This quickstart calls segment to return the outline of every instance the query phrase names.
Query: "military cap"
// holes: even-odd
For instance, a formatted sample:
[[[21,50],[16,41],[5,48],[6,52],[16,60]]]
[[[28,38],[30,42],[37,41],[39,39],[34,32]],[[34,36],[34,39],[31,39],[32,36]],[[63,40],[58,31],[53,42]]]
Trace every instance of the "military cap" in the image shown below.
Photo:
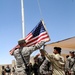
[[[20,39],[19,41],[18,39],[18,44],[21,44],[26,43],[25,39]]]

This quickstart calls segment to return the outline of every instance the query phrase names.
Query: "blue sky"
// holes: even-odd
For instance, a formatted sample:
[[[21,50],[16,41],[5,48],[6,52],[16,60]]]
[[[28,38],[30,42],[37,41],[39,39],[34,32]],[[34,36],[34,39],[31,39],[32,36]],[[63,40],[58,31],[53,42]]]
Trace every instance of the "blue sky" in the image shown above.
[[[43,18],[46,25],[46,27],[51,39],[51,41],[47,43],[50,43],[65,39],[71,37],[75,36],[75,0],[39,0],[40,5],[42,13],[42,18]],[[10,62],[15,58],[9,54],[10,49],[11,49],[16,45],[18,40],[21,38],[22,38],[22,32],[21,15],[21,0],[0,0],[0,64],[12,63]],[[38,23],[41,19],[41,17],[39,9],[37,0],[24,0],[24,9],[25,25],[25,34],[27,35]]]

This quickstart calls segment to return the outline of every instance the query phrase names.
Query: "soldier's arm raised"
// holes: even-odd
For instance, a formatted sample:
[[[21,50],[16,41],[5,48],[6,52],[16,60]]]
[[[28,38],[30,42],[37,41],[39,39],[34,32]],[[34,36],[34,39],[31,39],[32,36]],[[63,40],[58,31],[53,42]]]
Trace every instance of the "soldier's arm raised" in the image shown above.
[[[41,42],[35,45],[28,48],[32,54],[33,51],[37,51],[36,50],[41,48],[45,43],[46,42],[42,41]]]
[[[50,56],[45,50],[41,50],[48,59],[50,60]]]
[[[44,50],[42,50],[42,51],[47,58],[52,62],[53,62],[54,57],[55,56],[48,53]]]

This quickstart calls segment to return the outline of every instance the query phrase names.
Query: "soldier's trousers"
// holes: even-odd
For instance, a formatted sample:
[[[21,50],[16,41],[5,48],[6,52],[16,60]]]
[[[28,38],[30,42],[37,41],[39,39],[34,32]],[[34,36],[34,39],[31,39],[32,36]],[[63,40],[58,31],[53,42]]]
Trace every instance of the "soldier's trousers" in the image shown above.
[[[15,73],[15,75],[27,75],[25,71],[26,70],[16,70]]]

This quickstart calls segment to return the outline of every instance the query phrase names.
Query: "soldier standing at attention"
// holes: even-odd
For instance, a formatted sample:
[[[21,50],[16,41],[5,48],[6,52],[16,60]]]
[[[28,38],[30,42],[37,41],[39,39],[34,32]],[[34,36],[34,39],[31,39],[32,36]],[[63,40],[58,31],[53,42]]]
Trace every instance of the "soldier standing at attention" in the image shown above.
[[[20,40],[18,42],[18,46],[19,44],[20,48],[15,50],[13,54],[16,60],[16,64],[17,64],[15,71],[15,74],[18,75],[30,75],[28,74],[27,73],[27,66],[29,65],[30,55],[31,53],[40,48],[46,43],[44,42],[42,42],[37,44],[33,46],[28,47],[24,46],[26,45],[26,43],[25,39]],[[24,61],[25,61],[25,62],[24,63]],[[26,64],[26,65],[25,66],[25,64]]]

